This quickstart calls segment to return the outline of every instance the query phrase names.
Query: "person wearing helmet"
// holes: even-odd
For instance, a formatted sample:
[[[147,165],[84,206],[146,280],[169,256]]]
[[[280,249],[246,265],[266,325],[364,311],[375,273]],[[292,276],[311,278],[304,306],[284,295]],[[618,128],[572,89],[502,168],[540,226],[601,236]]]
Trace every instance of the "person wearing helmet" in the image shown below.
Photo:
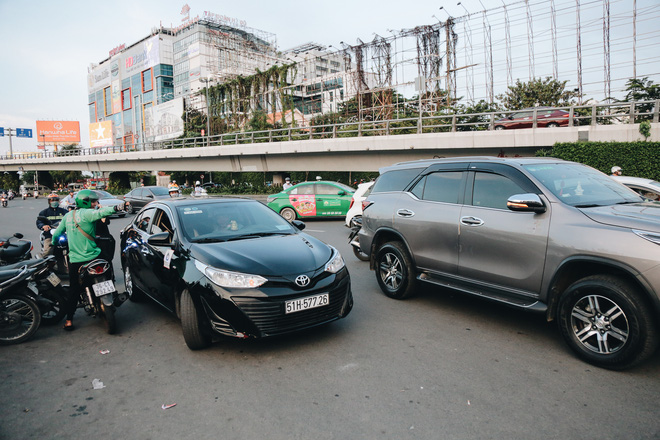
[[[290,178],[288,177],[285,178],[285,183],[283,185],[283,190],[286,190],[294,185],[291,184]]]
[[[207,194],[205,189],[201,186],[201,182],[200,181],[196,181],[195,184],[194,192],[194,196],[202,196],[206,194]]]
[[[53,227],[60,223],[67,211],[59,206],[59,196],[53,193],[47,196],[48,207],[38,213],[36,224],[38,229],[44,232],[43,250],[41,256],[43,258],[53,253],[54,249],[51,245]]]
[[[78,192],[75,197],[76,209],[67,213],[56,230],[52,234],[53,245],[59,237],[66,232],[69,249],[69,269],[70,283],[69,296],[66,306],[67,312],[65,330],[73,330],[73,318],[81,291],[78,276],[79,268],[100,256],[101,252],[94,239],[96,235],[96,222],[115,213],[124,209],[124,204],[97,209],[99,197],[95,191],[86,189]]]
[[[622,168],[618,166],[613,166],[611,169],[611,175],[614,176],[621,176],[622,174]]]

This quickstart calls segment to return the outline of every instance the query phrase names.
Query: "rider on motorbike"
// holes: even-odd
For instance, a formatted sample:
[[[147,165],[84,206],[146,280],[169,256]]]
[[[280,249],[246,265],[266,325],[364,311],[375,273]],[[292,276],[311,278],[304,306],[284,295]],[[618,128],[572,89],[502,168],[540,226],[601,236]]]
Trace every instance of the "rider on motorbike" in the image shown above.
[[[65,232],[67,233],[69,256],[70,295],[67,305],[67,315],[64,330],[74,330],[73,320],[80,294],[80,285],[78,274],[80,267],[99,257],[101,251],[95,242],[96,230],[96,221],[109,216],[123,209],[123,203],[116,206],[97,209],[99,197],[95,191],[85,189],[78,192],[75,198],[77,209],[66,214],[58,227],[53,234],[53,244]]]
[[[59,207],[59,196],[56,194],[51,194],[47,197],[48,207],[40,212],[39,212],[36,223],[37,229],[44,231],[44,236],[43,251],[41,257],[43,258],[53,253],[53,249],[51,245],[51,241],[52,235],[51,231],[54,223],[59,223],[67,212],[67,210]]]

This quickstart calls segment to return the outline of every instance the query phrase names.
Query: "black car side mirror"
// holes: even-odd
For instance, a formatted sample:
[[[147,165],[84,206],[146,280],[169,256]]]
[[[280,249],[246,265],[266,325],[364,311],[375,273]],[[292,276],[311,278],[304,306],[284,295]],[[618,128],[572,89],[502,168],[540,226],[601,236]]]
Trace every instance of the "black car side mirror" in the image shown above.
[[[291,222],[293,226],[294,226],[299,230],[301,231],[305,229],[306,226],[305,223],[299,220],[294,220]]]
[[[162,233],[157,233],[149,237],[147,241],[150,245],[170,247],[174,247],[174,245],[170,239],[170,234],[167,232],[160,232]]]

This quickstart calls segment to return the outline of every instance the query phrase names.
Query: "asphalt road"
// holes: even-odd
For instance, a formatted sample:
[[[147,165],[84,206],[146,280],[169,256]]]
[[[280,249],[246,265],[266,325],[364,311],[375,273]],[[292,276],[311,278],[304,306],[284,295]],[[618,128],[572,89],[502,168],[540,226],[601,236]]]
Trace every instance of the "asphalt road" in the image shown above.
[[[308,221],[306,231],[340,249],[351,272],[355,306],[348,318],[302,334],[268,340],[227,340],[195,353],[185,346],[179,321],[153,303],[125,303],[117,312],[119,335],[106,335],[102,324],[78,310],[75,332],[65,332],[59,327],[41,327],[33,339],[21,345],[0,347],[0,439],[185,439],[190,438],[263,439],[656,439],[660,438],[660,355],[627,372],[613,372],[594,367],[577,360],[564,344],[554,324],[546,323],[543,318],[450,292],[424,289],[414,298],[400,302],[381,294],[372,271],[354,257],[346,240],[348,232],[341,221]],[[45,200],[11,201],[9,209],[0,209],[0,236],[20,232],[39,243],[34,221]],[[112,220],[111,229],[116,233],[133,218]],[[99,379],[106,388],[94,390],[92,380]],[[123,290],[123,279],[118,271],[118,283]],[[161,406],[176,403],[170,410]]]

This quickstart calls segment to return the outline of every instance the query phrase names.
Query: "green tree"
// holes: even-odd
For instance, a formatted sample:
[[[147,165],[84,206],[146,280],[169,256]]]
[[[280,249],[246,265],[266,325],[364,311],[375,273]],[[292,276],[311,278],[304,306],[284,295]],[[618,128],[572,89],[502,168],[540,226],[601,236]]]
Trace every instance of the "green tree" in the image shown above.
[[[626,94],[623,100],[616,100],[616,102],[651,101],[654,101],[660,99],[660,85],[654,83],[646,77],[643,78],[629,79],[626,84]],[[648,114],[639,116],[638,119],[644,120],[648,120],[652,119],[652,113],[654,109],[654,102],[647,102],[642,104],[637,104],[636,108],[636,112]]]
[[[548,106],[553,107],[564,106],[568,106],[574,103],[575,98],[580,97],[577,91],[566,90],[566,85],[568,81],[560,81],[547,76],[545,79],[537,78],[527,82],[522,82],[518,79],[515,85],[509,86],[507,91],[503,94],[496,97],[501,101],[503,107],[508,110],[516,110],[538,106]]]
[[[0,175],[0,188],[7,190],[11,189],[17,192],[20,184],[18,172],[5,172]]]
[[[57,186],[61,185],[65,188],[69,183],[73,183],[84,180],[84,177],[81,171],[72,171],[51,171],[50,173],[56,185]]]

